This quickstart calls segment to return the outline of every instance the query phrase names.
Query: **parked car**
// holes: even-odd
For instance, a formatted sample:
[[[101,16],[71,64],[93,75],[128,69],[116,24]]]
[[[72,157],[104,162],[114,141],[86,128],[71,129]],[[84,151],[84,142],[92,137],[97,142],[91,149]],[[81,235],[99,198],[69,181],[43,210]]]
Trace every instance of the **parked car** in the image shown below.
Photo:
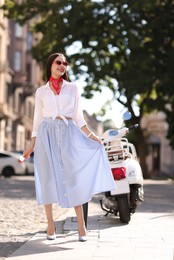
[[[34,162],[33,164],[34,158],[34,154],[33,152],[30,156],[30,158],[26,159],[24,159],[24,163],[26,164],[26,175],[33,175],[34,173]],[[21,156],[23,155],[23,151],[19,150],[20,151],[14,151],[14,153],[19,154]]]
[[[24,161],[23,155],[22,157],[21,154],[13,153],[14,152],[9,152],[4,150],[0,150],[0,174],[6,177],[9,177],[16,174],[26,174],[26,164]]]

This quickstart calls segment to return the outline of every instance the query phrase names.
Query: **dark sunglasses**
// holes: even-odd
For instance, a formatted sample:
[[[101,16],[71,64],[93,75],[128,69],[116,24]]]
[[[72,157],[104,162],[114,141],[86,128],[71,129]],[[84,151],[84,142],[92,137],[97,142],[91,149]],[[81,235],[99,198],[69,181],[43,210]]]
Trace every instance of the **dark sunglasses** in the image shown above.
[[[68,62],[62,62],[58,60],[53,62],[56,63],[58,65],[64,64],[62,65],[66,67],[68,66]]]

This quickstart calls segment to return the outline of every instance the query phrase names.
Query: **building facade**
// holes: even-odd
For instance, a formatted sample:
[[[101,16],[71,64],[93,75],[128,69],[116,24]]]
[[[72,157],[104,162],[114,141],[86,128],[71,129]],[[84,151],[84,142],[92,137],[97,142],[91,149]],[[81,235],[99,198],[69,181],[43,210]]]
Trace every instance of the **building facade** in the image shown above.
[[[40,67],[32,57],[31,51],[34,41],[29,25],[20,26],[16,21],[8,20],[3,16],[3,11],[0,11],[0,54],[1,52],[0,61],[0,149],[15,151],[23,150],[28,143],[31,137],[32,126],[34,107],[34,94],[36,89],[43,84],[42,76],[42,71]],[[84,113],[85,118],[90,128],[98,135],[102,135],[103,129],[103,124],[90,115],[85,110]]]
[[[96,135],[101,136],[102,136],[103,132],[103,123],[95,118],[95,117],[88,114],[87,111],[83,111],[84,116],[85,120],[89,127],[91,131],[95,133]]]
[[[23,150],[31,136],[34,105],[34,93],[37,87],[42,84],[42,72],[40,67],[32,57],[31,50],[34,40],[29,25],[21,26],[14,21],[5,19],[1,10],[1,16],[0,21],[1,25],[0,32],[0,54],[1,52],[0,61],[1,66],[0,75],[0,148],[7,150]]]
[[[162,112],[157,112],[143,117],[141,124],[141,126],[143,129],[144,133],[146,137],[147,147],[147,155],[146,160],[148,169],[151,177],[156,176],[162,176],[166,177],[170,176],[174,176],[174,151],[169,144],[169,140],[166,138],[168,130],[168,125],[166,122],[166,115]]]
[[[12,72],[8,64],[7,57],[8,47],[10,43],[9,39],[8,26],[8,20],[5,18],[2,10],[0,10],[0,148],[3,148],[10,149],[10,142],[11,142],[8,129],[11,129],[9,118],[14,116],[11,108],[9,107],[7,101],[8,97],[7,88],[8,90],[8,85],[11,84],[12,76]],[[4,4],[3,0],[0,1],[0,7]]]

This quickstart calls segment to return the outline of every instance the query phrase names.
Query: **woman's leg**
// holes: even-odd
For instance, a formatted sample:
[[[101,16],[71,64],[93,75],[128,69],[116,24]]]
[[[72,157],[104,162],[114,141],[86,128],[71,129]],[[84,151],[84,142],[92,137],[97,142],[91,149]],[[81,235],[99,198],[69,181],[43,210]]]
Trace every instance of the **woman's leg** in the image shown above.
[[[83,209],[81,205],[79,206],[74,207],[76,213],[78,225],[78,229],[79,235],[80,237],[85,236],[86,236],[86,229],[84,220]]]
[[[48,224],[47,230],[47,234],[50,235],[56,234],[55,233],[55,226],[53,218],[52,204],[47,204],[49,205],[44,205],[44,207],[45,211]]]

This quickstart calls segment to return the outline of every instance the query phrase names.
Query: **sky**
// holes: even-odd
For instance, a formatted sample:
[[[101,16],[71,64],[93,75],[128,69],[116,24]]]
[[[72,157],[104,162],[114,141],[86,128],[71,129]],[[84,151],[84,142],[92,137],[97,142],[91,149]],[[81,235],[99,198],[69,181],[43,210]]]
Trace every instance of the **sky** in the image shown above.
[[[90,116],[94,113],[98,113],[101,109],[104,104],[109,100],[113,99],[113,95],[110,89],[104,88],[103,88],[102,92],[96,92],[94,95],[92,99],[86,99],[82,96],[82,109],[87,111]],[[115,125],[116,128],[122,127],[123,123],[122,117],[125,110],[125,109],[116,99],[112,104],[111,109],[108,110],[104,117],[100,118],[96,118],[101,121],[107,120],[108,119],[112,120]],[[75,53],[78,53],[81,47],[82,48],[81,42],[77,41],[69,47],[66,51],[71,55]],[[80,94],[82,95],[84,86],[85,86],[85,82],[83,80],[83,75],[80,80],[75,81],[79,89]]]
[[[98,113],[101,109],[103,105],[107,101],[112,99],[114,97],[110,89],[104,88],[100,94],[100,92],[96,92],[94,95],[92,99],[86,99],[83,97],[81,97],[82,102],[82,109],[87,111],[89,115],[92,115],[94,113]],[[111,109],[109,109],[104,117],[98,117],[99,120],[102,121],[109,119],[112,120],[115,125],[116,129],[117,128],[121,127],[122,123],[123,123],[122,116],[125,111],[125,109],[121,106],[117,100],[116,100],[112,102]],[[82,95],[83,91],[84,83],[80,81],[76,81],[76,83],[79,89],[80,94]]]

